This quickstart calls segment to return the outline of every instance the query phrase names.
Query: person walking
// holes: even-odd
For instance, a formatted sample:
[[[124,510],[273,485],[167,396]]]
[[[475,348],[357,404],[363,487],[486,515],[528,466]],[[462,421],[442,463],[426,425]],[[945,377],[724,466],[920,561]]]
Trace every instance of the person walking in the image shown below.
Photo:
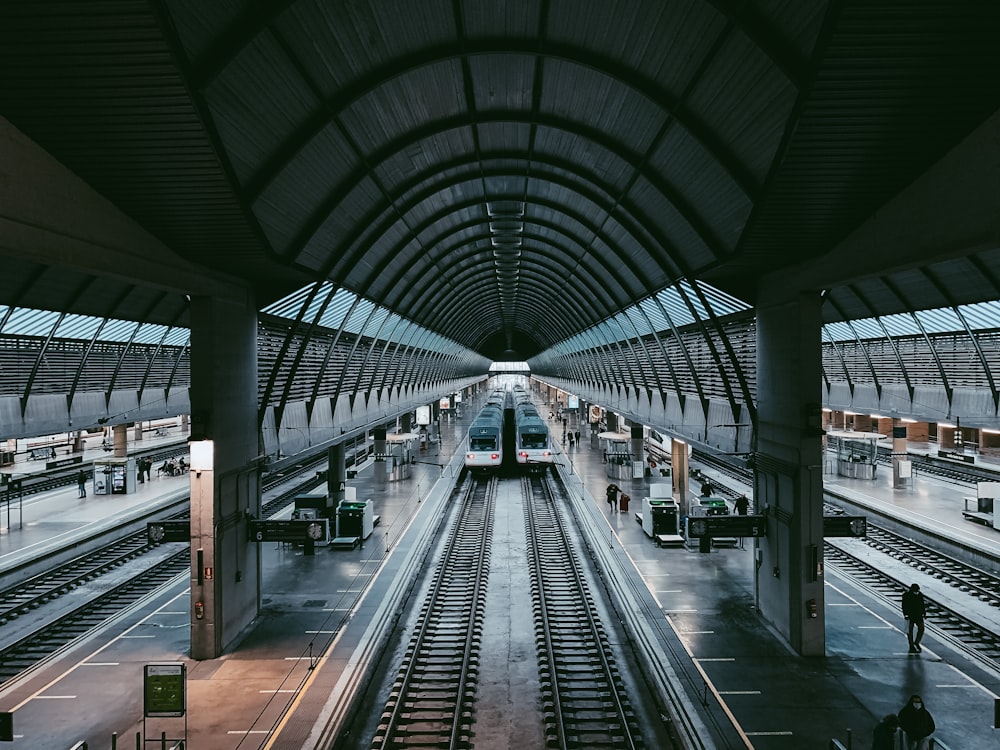
[[[608,487],[606,491],[606,495],[610,510],[613,511],[617,510],[618,495],[619,489],[616,484],[612,483]]]
[[[734,503],[734,507],[738,515],[744,516],[748,515],[749,501],[746,495],[741,495]],[[740,536],[739,539],[739,548],[744,550],[745,546],[744,537]]]
[[[903,708],[897,714],[900,727],[905,734],[905,740],[904,747],[908,750],[929,750],[931,746],[931,736],[935,730],[935,723],[930,713],[924,705],[920,695],[914,694]]]
[[[918,584],[913,583],[907,591],[902,595],[902,613],[907,622],[907,634],[910,653],[916,653],[921,651],[920,643],[924,634],[925,628],[924,620],[926,611],[926,602]],[[914,638],[914,629],[916,629],[916,635]]]
[[[87,498],[86,483],[87,479],[85,471],[81,469],[78,474],[77,478],[78,482],[78,497],[83,498]]]
[[[899,724],[899,720],[897,716],[893,714],[887,714],[876,726],[873,732],[873,739],[871,750],[896,750],[895,745],[895,738]]]

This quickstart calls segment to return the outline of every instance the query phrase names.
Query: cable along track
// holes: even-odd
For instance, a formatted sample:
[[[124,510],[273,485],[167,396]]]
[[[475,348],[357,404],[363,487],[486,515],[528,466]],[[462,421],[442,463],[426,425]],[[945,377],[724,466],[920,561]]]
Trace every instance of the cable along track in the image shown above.
[[[550,484],[543,477],[523,478],[523,493],[537,645],[546,723],[546,746],[558,748],[639,748],[644,747],[607,635],[571,544],[565,533],[565,522],[556,506]]]
[[[491,478],[473,483],[463,501],[419,616],[417,624],[372,743],[371,748],[471,748],[480,647],[493,533],[493,520],[498,480]]]

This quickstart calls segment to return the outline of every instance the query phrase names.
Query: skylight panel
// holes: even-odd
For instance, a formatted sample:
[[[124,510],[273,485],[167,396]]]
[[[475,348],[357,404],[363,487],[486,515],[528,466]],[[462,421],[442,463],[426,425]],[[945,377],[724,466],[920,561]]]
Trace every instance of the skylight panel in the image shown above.
[[[964,326],[953,308],[940,308],[939,309],[919,311],[915,313],[920,322],[928,333],[939,333],[960,331],[964,331]]]

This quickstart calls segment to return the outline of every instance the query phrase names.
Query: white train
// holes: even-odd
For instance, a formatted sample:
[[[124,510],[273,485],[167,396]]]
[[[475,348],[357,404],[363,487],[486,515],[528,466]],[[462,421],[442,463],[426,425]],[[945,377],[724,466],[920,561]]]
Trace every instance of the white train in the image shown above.
[[[507,402],[507,392],[497,389],[490,397],[470,426],[468,433],[468,448],[465,458],[465,466],[472,470],[483,472],[498,470],[503,462],[503,442],[504,412]]]
[[[529,472],[543,472],[554,463],[555,455],[551,441],[548,425],[538,412],[527,393],[523,389],[518,387],[512,393],[514,410],[516,461]]]

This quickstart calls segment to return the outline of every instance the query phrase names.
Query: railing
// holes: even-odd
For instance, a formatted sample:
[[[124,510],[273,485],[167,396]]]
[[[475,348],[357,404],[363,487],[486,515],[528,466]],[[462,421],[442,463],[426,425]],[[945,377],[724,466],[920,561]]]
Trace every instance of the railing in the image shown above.
[[[167,739],[164,731],[159,740],[159,750],[185,750],[186,745],[184,740]],[[79,741],[68,750],[88,750],[89,747],[87,741]],[[136,732],[135,739],[135,746],[136,750],[142,750],[143,746],[142,732]],[[118,737],[117,733],[113,733],[111,737],[111,750],[116,750],[118,745],[117,741]],[[157,739],[146,739],[146,743],[156,743]],[[167,742],[175,743],[168,747]]]
[[[846,744],[835,738],[829,741],[828,750],[852,750],[853,740],[852,735],[852,731],[848,728]],[[902,731],[897,731],[893,737],[893,750],[905,750],[904,735]],[[931,750],[951,750],[950,746],[945,743],[936,737],[931,740],[930,746]]]

